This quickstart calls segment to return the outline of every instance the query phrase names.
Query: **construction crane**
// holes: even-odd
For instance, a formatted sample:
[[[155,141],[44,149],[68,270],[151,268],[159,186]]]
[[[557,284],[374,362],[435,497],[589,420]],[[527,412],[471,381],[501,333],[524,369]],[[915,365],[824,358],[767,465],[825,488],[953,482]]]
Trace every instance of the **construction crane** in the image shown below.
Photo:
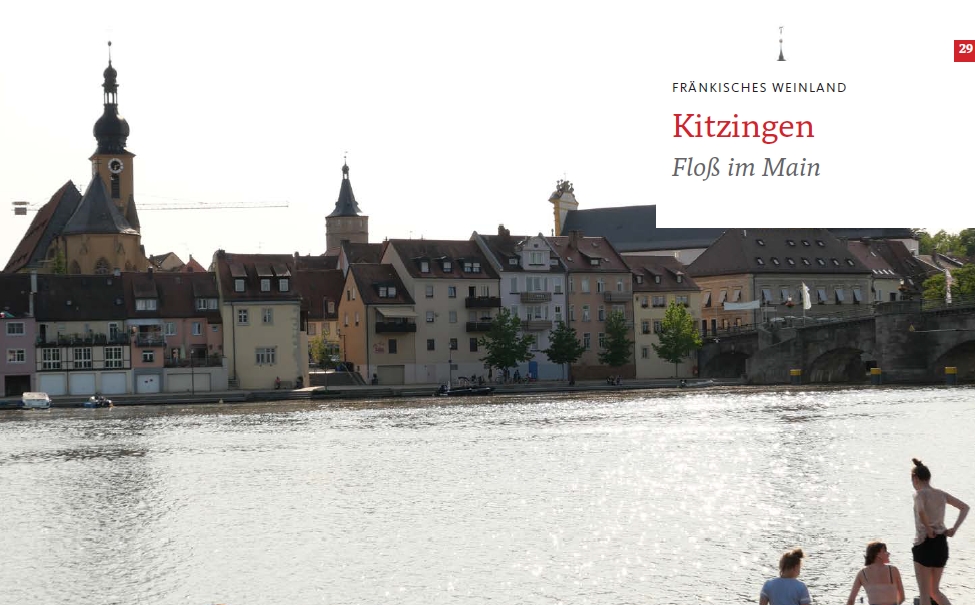
[[[138,203],[138,211],[200,210],[245,209],[287,208],[290,204],[286,201],[252,202],[205,202],[174,198],[165,198],[157,196],[143,195],[147,197],[171,200],[167,202]],[[37,212],[44,204],[31,204],[25,201],[12,201],[14,216],[25,216],[30,212]]]

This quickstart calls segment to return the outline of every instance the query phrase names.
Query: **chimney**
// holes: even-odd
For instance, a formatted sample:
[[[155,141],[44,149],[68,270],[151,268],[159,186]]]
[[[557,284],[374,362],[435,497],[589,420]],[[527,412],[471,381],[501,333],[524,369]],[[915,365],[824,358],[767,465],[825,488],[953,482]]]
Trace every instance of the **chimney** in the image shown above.
[[[572,230],[569,234],[569,245],[578,249],[579,247],[579,243],[583,236],[582,230]]]

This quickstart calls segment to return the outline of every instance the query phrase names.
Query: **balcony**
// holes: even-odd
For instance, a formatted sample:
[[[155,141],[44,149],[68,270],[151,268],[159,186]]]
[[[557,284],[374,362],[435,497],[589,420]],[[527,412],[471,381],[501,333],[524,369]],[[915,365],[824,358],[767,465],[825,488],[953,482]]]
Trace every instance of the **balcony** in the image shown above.
[[[520,295],[520,303],[541,303],[550,302],[552,299],[552,293],[548,292],[522,292]]]
[[[122,332],[112,335],[108,335],[101,333],[48,335],[47,337],[37,336],[35,343],[37,347],[65,346],[67,347],[76,346],[120,345],[129,344],[129,334]]]
[[[604,302],[609,302],[624,303],[630,301],[632,294],[631,292],[605,291],[603,294]]]
[[[403,333],[416,332],[417,327],[416,323],[398,322],[376,322],[375,327],[375,333]]]
[[[499,308],[501,305],[501,301],[500,297],[486,296],[479,296],[475,297],[469,297],[465,298],[465,308]]]
[[[165,347],[166,343],[163,334],[136,334],[133,340],[133,344],[140,347]]]
[[[532,332],[545,331],[550,331],[552,328],[552,320],[534,319],[536,320],[522,320],[521,325],[523,330]]]
[[[486,332],[490,331],[492,325],[492,321],[478,321],[474,322],[466,322],[466,332]]]

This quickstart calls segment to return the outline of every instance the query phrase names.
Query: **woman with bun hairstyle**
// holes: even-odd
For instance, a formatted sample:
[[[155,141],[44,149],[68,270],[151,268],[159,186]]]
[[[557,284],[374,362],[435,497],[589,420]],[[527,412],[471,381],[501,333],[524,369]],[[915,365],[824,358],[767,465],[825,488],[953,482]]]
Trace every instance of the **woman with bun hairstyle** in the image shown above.
[[[760,605],[809,605],[811,601],[809,593],[805,584],[797,579],[800,572],[801,562],[804,554],[800,547],[783,554],[779,562],[780,573],[779,577],[771,579],[765,582],[760,592]]]
[[[968,514],[969,506],[946,492],[930,486],[931,472],[921,461],[915,458],[911,474],[914,490],[914,511],[916,534],[912,550],[914,565],[920,596],[920,605],[930,605],[933,598],[940,605],[950,605],[950,601],[940,590],[940,582],[948,556],[948,547],[947,538],[953,536]],[[959,510],[954,526],[947,528],[945,524],[945,511],[947,503]]]
[[[884,543],[876,541],[867,544],[865,559],[865,566],[857,575],[846,605],[854,605],[856,596],[861,587],[865,590],[869,605],[898,605],[906,599],[899,571],[896,567],[889,565],[889,554]]]

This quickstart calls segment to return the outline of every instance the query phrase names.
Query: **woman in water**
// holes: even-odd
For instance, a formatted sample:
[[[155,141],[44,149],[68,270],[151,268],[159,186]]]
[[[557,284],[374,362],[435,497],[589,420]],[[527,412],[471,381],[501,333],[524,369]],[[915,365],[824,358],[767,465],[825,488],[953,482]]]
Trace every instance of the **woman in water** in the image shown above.
[[[780,576],[766,581],[761,590],[760,597],[760,605],[809,605],[811,601],[809,593],[805,584],[797,579],[800,573],[801,561],[804,555],[800,547],[783,554],[779,562]]]
[[[914,497],[914,511],[916,534],[912,550],[914,565],[920,596],[920,605],[930,605],[933,598],[940,605],[950,605],[950,601],[940,590],[939,585],[948,556],[948,547],[947,538],[953,536],[968,514],[969,506],[946,492],[930,486],[931,472],[919,459],[912,459],[914,466],[911,473],[912,483],[916,491]],[[947,528],[944,522],[946,503],[958,508],[959,513],[952,528]]]
[[[857,594],[862,586],[865,591],[870,605],[898,605],[906,599],[899,571],[896,567],[889,565],[889,554],[884,543],[875,541],[868,544],[865,557],[865,566],[857,575],[846,605],[853,605]]]

